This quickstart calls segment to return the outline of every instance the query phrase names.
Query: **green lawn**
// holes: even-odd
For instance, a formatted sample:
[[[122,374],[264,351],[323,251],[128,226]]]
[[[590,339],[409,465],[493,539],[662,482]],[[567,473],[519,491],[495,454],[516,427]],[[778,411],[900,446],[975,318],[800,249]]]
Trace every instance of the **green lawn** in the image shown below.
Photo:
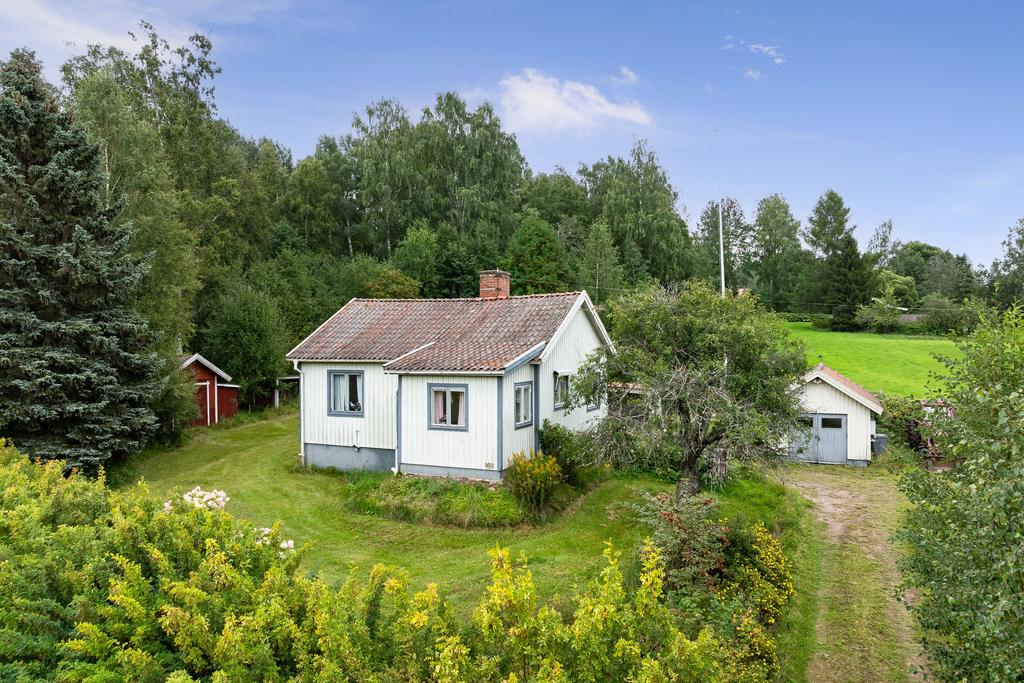
[[[380,562],[408,569],[414,588],[435,580],[458,611],[467,611],[483,598],[489,575],[487,551],[498,544],[527,555],[541,596],[571,595],[574,587],[595,576],[606,565],[601,553],[608,540],[628,556],[648,531],[636,521],[632,508],[642,492],[670,491],[668,482],[637,476],[615,476],[601,483],[544,526],[497,529],[463,529],[402,522],[352,511],[348,498],[355,489],[342,474],[302,470],[298,465],[298,417],[292,414],[233,427],[198,430],[184,447],[151,450],[111,473],[111,484],[124,485],[142,478],[160,497],[195,487],[221,488],[230,496],[228,511],[264,526],[281,520],[286,537],[312,545],[305,559],[307,569],[335,582],[345,577],[351,564],[363,571]],[[731,479],[724,489],[708,493],[719,501],[724,516],[744,525],[759,519],[781,534],[785,548],[798,563],[795,574],[798,590],[814,591],[815,552],[810,517],[798,496],[759,475],[750,473]],[[814,621],[805,619],[808,596],[797,598],[792,616],[787,618],[779,638],[788,648],[807,638]],[[799,672],[806,663],[805,655],[785,665],[788,672]]]
[[[189,444],[177,449],[151,450],[133,461],[130,469],[112,472],[111,481],[128,482],[142,477],[159,496],[196,487],[224,489],[230,497],[227,510],[263,526],[282,520],[286,537],[313,544],[306,560],[308,569],[334,581],[346,576],[350,563],[363,571],[380,562],[407,568],[415,587],[435,580],[453,603],[466,608],[482,599],[489,576],[487,551],[499,544],[528,557],[539,590],[544,596],[570,592],[571,587],[594,576],[605,565],[601,554],[607,539],[628,554],[646,532],[635,523],[630,505],[638,500],[640,492],[668,490],[668,484],[651,479],[616,477],[602,483],[552,522],[537,528],[523,526],[506,529],[461,529],[402,522],[353,512],[347,507],[345,477],[335,474],[303,470],[298,467],[298,417],[292,415],[227,429],[208,429],[197,432]]]
[[[813,327],[810,323],[787,323],[792,335],[806,344],[809,363],[817,364],[819,353],[826,364],[849,377],[871,391],[918,397],[929,396],[927,385],[936,383],[930,376],[943,368],[934,355],[954,355],[958,352],[952,340],[941,337],[890,335],[855,332],[834,332]]]

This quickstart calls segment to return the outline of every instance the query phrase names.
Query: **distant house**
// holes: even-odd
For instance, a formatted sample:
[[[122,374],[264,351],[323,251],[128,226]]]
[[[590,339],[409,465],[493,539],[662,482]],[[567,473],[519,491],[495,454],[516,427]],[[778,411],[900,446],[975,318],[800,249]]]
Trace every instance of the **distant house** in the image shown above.
[[[194,426],[208,426],[237,414],[239,385],[230,383],[232,378],[200,354],[196,353],[181,357],[181,367],[192,373],[196,387],[196,402],[199,408],[199,416],[190,424]]]
[[[822,363],[820,363],[802,377],[796,386],[803,413],[801,418],[804,428],[790,439],[789,449],[792,459],[811,462],[867,466],[872,457],[872,442],[876,433],[876,418],[884,409],[876,396],[858,384]]]
[[[604,402],[570,411],[566,406],[571,380],[588,354],[612,343],[586,292],[510,296],[510,275],[501,271],[486,271],[480,274],[480,297],[459,299],[351,300],[288,354],[300,376],[300,447],[304,464],[341,469],[391,470],[404,473],[498,479],[508,466],[512,453],[538,447],[538,429],[546,419],[576,430],[606,413]]]

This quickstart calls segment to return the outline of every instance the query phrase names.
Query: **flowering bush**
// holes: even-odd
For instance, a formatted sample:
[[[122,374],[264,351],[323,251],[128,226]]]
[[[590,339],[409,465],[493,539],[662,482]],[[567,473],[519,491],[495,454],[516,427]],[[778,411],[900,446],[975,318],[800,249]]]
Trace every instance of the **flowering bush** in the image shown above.
[[[523,452],[513,454],[510,464],[504,475],[505,484],[513,494],[527,510],[535,514],[544,511],[562,478],[561,470],[556,459],[539,451],[535,452],[531,449],[529,457]]]
[[[203,508],[211,510],[223,510],[230,499],[223,490],[204,491],[198,486],[197,486],[182,496],[185,502],[198,508]]]

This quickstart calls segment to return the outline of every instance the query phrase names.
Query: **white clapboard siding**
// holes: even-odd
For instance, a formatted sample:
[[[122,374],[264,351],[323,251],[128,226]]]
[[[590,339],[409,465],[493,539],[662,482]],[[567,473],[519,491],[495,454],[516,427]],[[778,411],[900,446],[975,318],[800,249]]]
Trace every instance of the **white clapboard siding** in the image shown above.
[[[332,363],[303,361],[300,365],[301,419],[304,443],[310,443],[367,448],[394,449],[396,440],[395,423],[395,414],[397,379],[395,375],[385,374],[380,363],[351,362],[345,363]],[[364,409],[362,417],[328,415],[328,372],[334,370],[359,370],[363,371]]]
[[[847,414],[847,458],[851,460],[871,460],[871,437],[873,430],[871,410],[825,382],[808,382],[801,389],[801,405],[804,413]]]
[[[546,419],[572,429],[580,429],[593,420],[604,416],[608,410],[606,404],[593,411],[588,411],[583,405],[568,411],[564,409],[554,410],[554,373],[576,375],[579,367],[593,351],[601,345],[601,341],[587,313],[582,308],[576,312],[559,338],[555,340],[555,347],[545,351],[545,358],[540,371],[540,425]]]
[[[404,375],[402,379],[402,434],[401,463],[406,464],[425,465],[439,467],[490,470],[497,471],[497,376],[425,375]],[[467,384],[467,430],[428,429],[429,414],[428,409],[429,401],[428,388],[429,384]]]
[[[524,427],[516,428],[515,423],[515,399],[514,388],[516,383],[529,382],[534,383],[535,366],[531,364],[526,364],[506,375],[503,381],[504,400],[503,404],[504,424],[503,464],[506,469],[511,461],[511,455],[516,452],[524,452],[528,454],[530,450],[534,448],[535,429],[538,424],[535,415],[532,425]],[[536,400],[534,400],[532,409],[536,408]],[[534,393],[538,388],[534,386]]]

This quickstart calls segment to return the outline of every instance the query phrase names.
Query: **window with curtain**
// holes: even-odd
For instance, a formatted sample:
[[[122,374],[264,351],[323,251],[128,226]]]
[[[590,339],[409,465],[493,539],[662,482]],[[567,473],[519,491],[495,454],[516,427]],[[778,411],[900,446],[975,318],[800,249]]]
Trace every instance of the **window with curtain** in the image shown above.
[[[533,422],[533,386],[532,382],[516,384],[514,388],[514,418],[516,427],[530,426]]]
[[[463,430],[467,428],[466,401],[467,387],[463,385],[430,385],[430,426],[434,428],[451,429],[459,429]]]
[[[328,411],[330,415],[336,415],[363,416],[363,373],[359,371],[330,371],[329,376],[329,398]]]

